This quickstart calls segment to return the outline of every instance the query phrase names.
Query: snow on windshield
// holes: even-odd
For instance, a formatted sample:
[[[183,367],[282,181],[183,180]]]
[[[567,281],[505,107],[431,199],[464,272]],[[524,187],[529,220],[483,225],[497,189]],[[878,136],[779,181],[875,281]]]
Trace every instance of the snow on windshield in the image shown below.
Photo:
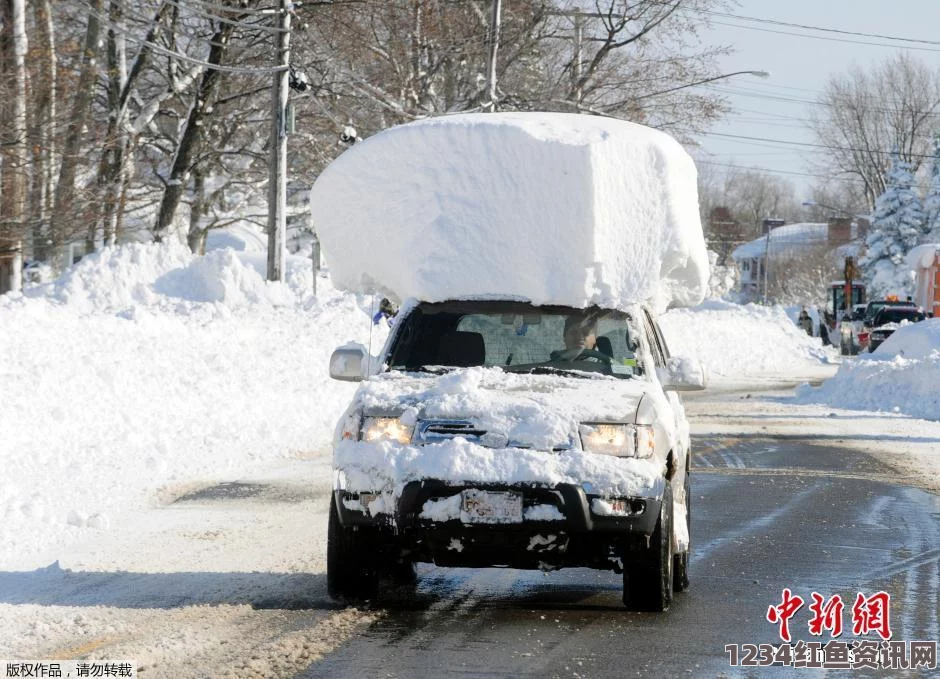
[[[505,113],[444,116],[391,128],[346,151],[321,174],[311,193],[312,214],[334,280],[339,286],[362,291],[380,290],[397,297],[437,301],[485,296],[521,297],[537,304],[622,308],[629,303],[646,301],[658,309],[699,303],[707,287],[708,263],[698,210],[695,166],[685,150],[668,135],[639,125],[602,117],[552,113]]]

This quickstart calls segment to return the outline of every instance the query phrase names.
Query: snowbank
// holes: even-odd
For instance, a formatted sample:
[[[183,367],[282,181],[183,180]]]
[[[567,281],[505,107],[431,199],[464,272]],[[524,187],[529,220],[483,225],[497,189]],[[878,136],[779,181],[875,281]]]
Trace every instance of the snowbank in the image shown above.
[[[30,289],[26,295],[0,296],[0,470],[0,569],[38,555],[42,550],[118,523],[126,512],[152,502],[156,489],[203,478],[220,479],[268,459],[304,454],[328,444],[333,427],[356,387],[328,379],[328,359],[332,348],[349,340],[368,344],[370,300],[335,292],[327,279],[318,281],[319,297],[313,299],[310,261],[289,258],[287,284],[267,284],[255,268],[264,255],[241,255],[225,249],[197,258],[180,246],[129,245],[88,256],[56,282]],[[377,347],[385,332],[377,327],[373,345]]]
[[[351,148],[330,165],[315,183],[311,197],[312,215],[336,284],[354,290],[384,290],[400,299],[413,297],[428,301],[495,295],[527,298],[537,304],[555,303],[580,307],[596,304],[614,308],[646,299],[659,308],[698,304],[704,296],[709,270],[698,210],[695,166],[678,142],[661,132],[620,120],[568,114],[504,113],[445,116],[391,128]]]
[[[835,376],[817,388],[803,387],[798,392],[798,401],[805,403],[822,403],[841,408],[902,413],[916,418],[940,420],[940,319],[931,319],[917,323],[901,325],[874,353],[861,356],[856,360],[844,363]]]
[[[751,304],[741,305],[715,300],[709,300],[696,308],[671,310],[659,319],[671,354],[696,358],[705,366],[710,376],[730,378],[776,374],[811,376],[822,367],[835,362],[837,354],[830,348],[824,347],[819,339],[811,337],[791,321],[782,307],[765,307]]]

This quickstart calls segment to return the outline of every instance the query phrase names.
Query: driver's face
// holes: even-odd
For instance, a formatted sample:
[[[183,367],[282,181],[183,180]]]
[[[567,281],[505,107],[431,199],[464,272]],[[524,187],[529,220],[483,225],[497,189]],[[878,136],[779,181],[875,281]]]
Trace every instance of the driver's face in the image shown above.
[[[565,347],[569,350],[574,349],[581,349],[594,350],[596,343],[595,329],[592,324],[585,323],[583,324],[574,324],[565,329],[564,336]]]

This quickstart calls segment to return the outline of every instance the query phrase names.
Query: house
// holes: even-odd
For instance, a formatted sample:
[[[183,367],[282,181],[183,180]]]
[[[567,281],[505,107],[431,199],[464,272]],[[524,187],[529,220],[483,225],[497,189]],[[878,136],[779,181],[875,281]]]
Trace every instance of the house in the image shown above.
[[[907,254],[907,262],[915,272],[915,289],[914,302],[928,313],[932,313],[933,317],[940,317],[940,244],[924,244],[914,248]]]
[[[834,218],[825,223],[798,223],[780,226],[780,220],[764,220],[765,235],[737,247],[731,255],[739,271],[739,290],[745,298],[752,300],[763,297],[769,279],[775,272],[774,265],[801,258],[823,250],[830,253],[834,263],[845,256],[857,254],[860,229],[856,222],[842,218]]]

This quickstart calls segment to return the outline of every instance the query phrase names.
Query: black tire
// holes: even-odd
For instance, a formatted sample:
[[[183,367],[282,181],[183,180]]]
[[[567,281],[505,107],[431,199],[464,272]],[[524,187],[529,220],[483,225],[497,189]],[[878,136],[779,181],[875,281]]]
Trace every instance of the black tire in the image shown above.
[[[368,529],[344,527],[340,523],[334,497],[331,501],[329,514],[327,564],[327,589],[330,597],[341,602],[369,600],[376,597],[378,585],[378,571],[377,566],[378,552],[375,538]]]
[[[649,547],[640,552],[626,554],[629,561],[625,564],[623,602],[629,610],[660,612],[667,610],[672,601],[673,593],[673,527],[672,494],[670,482],[666,481],[659,517],[649,543]]]
[[[692,544],[691,539],[691,533],[692,499],[690,485],[690,471],[688,468],[685,475],[684,488],[687,527],[689,539],[688,547],[684,552],[674,555],[673,572],[673,588],[674,592],[683,592],[689,589],[689,565]]]

